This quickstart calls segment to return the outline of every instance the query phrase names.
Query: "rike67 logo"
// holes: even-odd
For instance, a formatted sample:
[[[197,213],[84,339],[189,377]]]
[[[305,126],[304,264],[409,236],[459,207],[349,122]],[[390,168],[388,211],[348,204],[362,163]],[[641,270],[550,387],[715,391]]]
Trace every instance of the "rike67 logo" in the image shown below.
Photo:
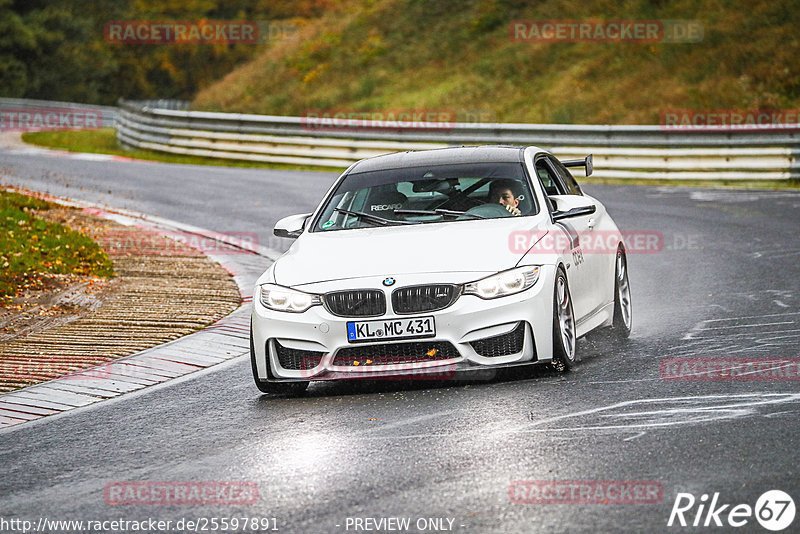
[[[704,527],[717,526],[740,527],[750,524],[754,516],[761,527],[771,531],[782,531],[791,525],[796,514],[795,504],[791,496],[780,490],[771,490],[762,494],[756,501],[755,506],[743,503],[734,505],[722,502],[717,491],[709,498],[708,494],[701,495],[699,499],[689,493],[678,493],[670,514],[667,526],[696,527],[700,526]]]

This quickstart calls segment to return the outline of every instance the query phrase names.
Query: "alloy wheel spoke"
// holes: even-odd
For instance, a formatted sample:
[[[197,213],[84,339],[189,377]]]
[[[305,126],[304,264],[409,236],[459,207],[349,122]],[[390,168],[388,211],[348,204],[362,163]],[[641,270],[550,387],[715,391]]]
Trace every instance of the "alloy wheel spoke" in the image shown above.
[[[630,327],[631,318],[632,316],[629,283],[626,268],[626,262],[624,258],[620,253],[617,257],[618,287],[618,299],[620,303],[622,318],[626,327]]]
[[[565,281],[559,277],[557,284],[557,289],[559,304],[558,308],[559,322],[563,348],[567,352],[567,356],[571,361],[574,356],[575,339],[574,338],[574,322],[571,313],[569,295]]]

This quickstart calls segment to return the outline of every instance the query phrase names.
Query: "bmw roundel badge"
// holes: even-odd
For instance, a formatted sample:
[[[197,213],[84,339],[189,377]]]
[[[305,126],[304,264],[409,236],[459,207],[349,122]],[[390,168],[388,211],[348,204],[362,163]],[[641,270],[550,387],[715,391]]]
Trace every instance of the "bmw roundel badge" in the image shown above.
[[[387,286],[391,286],[395,284],[395,279],[391,277],[388,277],[383,280],[383,285],[389,287]]]

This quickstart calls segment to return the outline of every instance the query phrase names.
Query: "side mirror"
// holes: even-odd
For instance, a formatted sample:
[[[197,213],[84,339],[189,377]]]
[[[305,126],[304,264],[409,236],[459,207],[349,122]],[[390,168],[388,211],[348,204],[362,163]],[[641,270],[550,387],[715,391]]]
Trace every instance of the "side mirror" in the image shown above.
[[[596,210],[596,206],[588,206],[586,207],[581,207],[573,208],[565,212],[557,212],[553,214],[553,220],[556,221],[568,218],[579,216],[593,214]]]
[[[297,238],[302,234],[306,220],[311,215],[310,213],[287,216],[281,219],[275,224],[273,232],[276,237]]]
[[[578,195],[553,195],[549,197],[557,209],[553,213],[553,220],[556,221],[572,217],[592,214],[596,212],[597,208],[595,204],[589,198]]]

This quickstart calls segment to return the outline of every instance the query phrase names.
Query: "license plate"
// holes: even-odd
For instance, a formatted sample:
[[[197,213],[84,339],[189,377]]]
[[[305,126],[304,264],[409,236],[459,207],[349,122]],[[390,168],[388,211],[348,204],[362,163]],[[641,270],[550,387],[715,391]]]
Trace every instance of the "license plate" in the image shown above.
[[[348,342],[357,343],[363,341],[401,339],[432,337],[436,335],[434,316],[419,317],[387,320],[357,321],[347,322]]]

